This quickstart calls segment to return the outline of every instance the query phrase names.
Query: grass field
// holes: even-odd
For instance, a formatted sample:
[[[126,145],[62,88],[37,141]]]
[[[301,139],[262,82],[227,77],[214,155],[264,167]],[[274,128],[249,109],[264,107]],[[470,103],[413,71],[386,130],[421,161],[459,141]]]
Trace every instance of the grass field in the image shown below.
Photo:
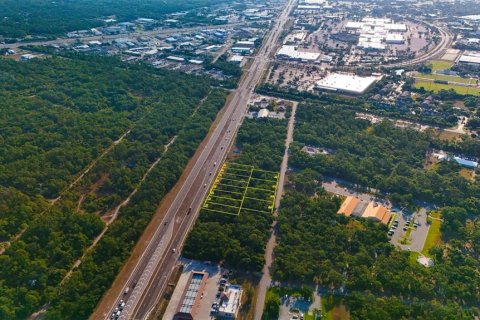
[[[415,88],[419,88],[423,87],[425,90],[429,91],[438,92],[443,89],[444,90],[454,89],[458,94],[466,95],[467,94],[476,95],[480,95],[480,88],[472,87],[468,87],[457,85],[446,84],[442,84],[426,81],[416,81],[414,85]]]
[[[441,221],[435,219],[431,219],[431,222],[427,237],[422,252],[425,256],[429,256],[429,250],[435,246],[441,243],[441,234],[440,229],[441,225]],[[441,214],[437,212],[433,212],[429,215],[434,218],[441,218]]]
[[[323,296],[322,299],[322,320],[350,320],[350,315],[343,302],[340,298],[332,296]]]
[[[476,80],[474,79],[464,78],[457,76],[438,74],[431,74],[419,73],[416,77],[420,78],[424,78],[438,80],[443,80],[451,82],[463,83],[468,84],[475,84]]]
[[[252,166],[226,162],[222,167],[214,182],[212,187],[204,202],[203,209],[220,213],[234,215],[238,215],[245,211],[249,211],[269,213],[273,212],[274,201],[278,177],[278,173],[257,169]]]
[[[454,62],[449,61],[435,60],[431,60],[433,61],[429,61],[428,63],[431,67],[433,71],[449,69],[452,67],[453,63]]]

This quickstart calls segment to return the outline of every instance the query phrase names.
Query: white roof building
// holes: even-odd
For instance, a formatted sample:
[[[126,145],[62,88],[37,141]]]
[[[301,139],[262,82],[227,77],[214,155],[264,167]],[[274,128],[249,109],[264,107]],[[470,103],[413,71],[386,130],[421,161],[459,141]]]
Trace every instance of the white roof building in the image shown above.
[[[257,118],[264,118],[268,117],[269,113],[269,110],[265,108],[261,109],[260,109],[257,115]]]
[[[256,44],[252,41],[237,41],[235,45],[236,47],[240,47],[253,48],[255,45]]]
[[[422,255],[417,258],[417,262],[427,268],[433,266],[434,264],[433,260],[425,256]]]
[[[217,316],[221,318],[235,319],[238,316],[239,308],[240,310],[242,292],[241,287],[237,285],[230,285],[222,295],[220,299],[220,303]]]
[[[185,60],[184,58],[175,56],[169,56],[165,59],[178,62],[184,62]]]
[[[402,44],[406,41],[405,40],[403,36],[404,35],[396,34],[387,34],[385,38],[385,42],[388,44]]]
[[[386,50],[386,44],[403,44],[405,40],[404,39],[403,33],[407,31],[407,26],[404,24],[397,24],[392,22],[392,20],[385,18],[370,18],[366,17],[360,22],[348,21],[345,27],[348,30],[353,30],[359,33],[358,47],[369,50]],[[394,32],[400,32],[398,33],[392,33]]]
[[[276,55],[280,58],[286,58],[294,60],[298,60],[302,61],[313,62],[318,60],[320,56],[320,52],[313,52],[299,51],[296,46],[287,45],[283,45],[279,50]]]
[[[381,78],[372,76],[368,77],[364,77],[351,74],[331,73],[324,78],[316,82],[316,88],[326,90],[332,91],[336,91],[353,94],[362,94],[376,82]]]
[[[472,65],[480,65],[480,54],[476,53],[466,53],[468,54],[463,54],[460,58],[458,62],[460,63]]]

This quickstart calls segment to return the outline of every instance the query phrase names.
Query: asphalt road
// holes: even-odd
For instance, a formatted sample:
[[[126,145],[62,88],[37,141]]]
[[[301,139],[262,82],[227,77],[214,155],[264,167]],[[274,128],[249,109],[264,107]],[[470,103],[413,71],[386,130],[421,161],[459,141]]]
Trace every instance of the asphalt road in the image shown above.
[[[425,21],[420,21],[426,24],[433,28],[437,29],[441,37],[441,39],[438,45],[430,51],[425,54],[421,56],[407,61],[391,64],[385,65],[384,68],[397,68],[412,65],[420,64],[426,61],[431,59],[440,58],[451,45],[453,41],[453,36],[446,30],[433,24],[429,23]]]
[[[290,0],[284,10],[276,20],[271,31],[267,34],[261,47],[256,55],[250,68],[242,78],[238,87],[229,103],[225,107],[225,111],[210,137],[201,153],[159,225],[145,251],[142,255],[117,299],[117,303],[111,307],[110,313],[104,315],[107,320],[119,301],[123,299],[126,304],[119,319],[146,319],[158,302],[174,267],[177,262],[179,253],[186,237],[196,218],[206,193],[234,140],[236,133],[247,110],[247,103],[255,86],[260,80],[269,61],[269,57],[282,30],[295,0]],[[126,288],[130,288],[127,294],[123,293]],[[188,208],[192,208],[190,214]]]

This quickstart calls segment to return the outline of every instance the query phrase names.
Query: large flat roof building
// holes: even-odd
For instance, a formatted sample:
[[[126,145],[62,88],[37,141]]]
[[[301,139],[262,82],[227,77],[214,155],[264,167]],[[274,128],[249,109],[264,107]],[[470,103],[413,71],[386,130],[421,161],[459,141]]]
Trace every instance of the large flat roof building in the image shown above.
[[[362,94],[368,89],[376,82],[379,80],[379,77],[369,76],[371,77],[364,77],[351,74],[334,73],[330,73],[324,78],[320,80],[316,83],[316,88],[319,89],[325,90],[342,92],[352,94]]]
[[[350,30],[359,33],[359,39],[357,47],[369,50],[386,50],[386,44],[404,44],[404,38],[403,33],[407,31],[407,28],[405,24],[392,23],[392,20],[385,18],[368,18],[368,17],[359,22],[354,21],[350,21],[345,25],[346,30]]]
[[[202,298],[208,276],[208,274],[203,272],[199,272],[193,271],[190,275],[181,298],[175,314],[172,320],[203,320],[197,318],[197,315],[201,298]]]
[[[465,53],[467,54],[463,54],[458,61],[458,63],[463,64],[478,66],[480,66],[480,54],[478,53]]]
[[[280,58],[287,58],[287,59],[303,61],[308,62],[314,62],[319,60],[320,54],[319,52],[312,52],[300,51],[296,46],[288,45],[283,45],[279,50],[276,55]]]

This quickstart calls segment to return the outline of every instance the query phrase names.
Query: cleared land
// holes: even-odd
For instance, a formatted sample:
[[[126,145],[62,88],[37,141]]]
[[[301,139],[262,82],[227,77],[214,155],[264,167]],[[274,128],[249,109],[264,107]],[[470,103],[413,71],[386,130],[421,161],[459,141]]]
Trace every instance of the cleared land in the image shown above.
[[[454,62],[449,61],[437,60],[433,60],[428,63],[431,67],[433,71],[449,69],[452,67],[453,63]]]
[[[451,89],[455,90],[458,94],[463,94],[480,95],[480,88],[473,87],[469,87],[457,85],[447,84],[442,84],[426,81],[416,81],[414,86],[416,87],[414,88],[419,88],[423,87],[424,89],[429,91],[438,92],[441,90],[447,90]]]
[[[436,212],[432,212],[429,216],[435,219],[430,219],[431,223],[422,253],[423,254],[427,256],[429,256],[429,250],[435,246],[441,243],[441,234],[440,229],[441,225],[441,221],[439,220],[441,217],[440,213]]]
[[[267,213],[273,213],[275,194],[277,188],[278,178],[278,173],[257,169],[252,166],[244,165],[236,163],[225,163],[222,167],[205,201],[202,209],[225,214],[240,215],[242,211],[249,211]]]
[[[451,82],[461,83],[470,84],[474,84],[476,83],[476,79],[464,78],[457,76],[438,74],[430,74],[420,73],[415,77],[420,78],[424,78],[436,80],[443,80]]]

